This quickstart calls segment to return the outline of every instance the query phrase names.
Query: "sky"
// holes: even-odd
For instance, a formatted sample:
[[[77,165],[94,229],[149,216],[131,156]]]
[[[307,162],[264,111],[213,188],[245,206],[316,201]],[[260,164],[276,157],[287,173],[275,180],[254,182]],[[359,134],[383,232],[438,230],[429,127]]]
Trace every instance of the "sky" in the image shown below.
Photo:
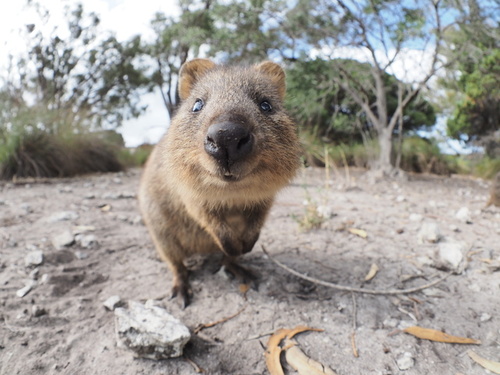
[[[100,16],[101,22],[101,29],[114,32],[118,40],[125,40],[139,33],[146,38],[153,35],[149,24],[155,13],[160,11],[169,14],[177,14],[176,0],[87,0],[83,1],[71,0],[41,0],[40,2],[49,10],[55,23],[63,21],[63,10],[66,5],[72,5],[83,2],[85,12],[94,12]],[[122,134],[127,146],[134,147],[146,142],[151,143],[156,143],[167,128],[169,121],[167,112],[163,104],[160,93],[156,93],[144,95],[141,102],[148,105],[146,113],[137,119],[127,120],[119,130]],[[35,22],[38,18],[33,10],[26,6],[26,0],[3,0],[0,6],[0,69],[6,69],[8,55],[18,52],[25,46],[20,33],[19,28]]]

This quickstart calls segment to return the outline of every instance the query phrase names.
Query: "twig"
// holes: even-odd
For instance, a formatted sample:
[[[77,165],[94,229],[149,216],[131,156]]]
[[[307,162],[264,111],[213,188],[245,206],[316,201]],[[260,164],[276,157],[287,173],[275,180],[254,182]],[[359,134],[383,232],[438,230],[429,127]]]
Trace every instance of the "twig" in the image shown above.
[[[219,324],[224,323],[229,320],[234,318],[240,314],[245,310],[247,306],[245,305],[244,307],[234,314],[230,316],[214,322],[204,324],[200,324],[194,329],[194,333],[196,334],[200,332],[202,330],[206,328],[209,328]]]
[[[192,360],[185,355],[183,357],[185,361],[189,363],[193,368],[196,373],[205,373],[205,370],[198,365]]]
[[[352,324],[351,345],[354,357],[358,358],[360,356],[359,355],[356,344],[356,339],[357,317],[357,306],[356,302],[355,295],[356,294],[352,293],[353,306],[352,323]]]
[[[415,293],[434,286],[440,283],[450,276],[454,272],[449,272],[440,278],[432,282],[418,287],[405,289],[376,290],[359,288],[344,286],[310,277],[292,269],[284,264],[273,258],[267,251],[263,245],[262,246],[263,252],[268,256],[270,260],[280,267],[292,274],[300,278],[316,284],[328,287],[337,290],[357,293],[375,295],[394,295]]]

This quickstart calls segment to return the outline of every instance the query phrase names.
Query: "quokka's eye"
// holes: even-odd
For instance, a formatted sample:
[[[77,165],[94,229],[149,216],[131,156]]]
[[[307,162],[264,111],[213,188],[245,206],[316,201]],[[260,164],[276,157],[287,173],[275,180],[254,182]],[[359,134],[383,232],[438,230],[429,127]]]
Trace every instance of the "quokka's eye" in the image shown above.
[[[262,101],[259,105],[262,111],[267,112],[268,112],[272,111],[272,107],[270,103],[267,101]]]
[[[204,103],[202,99],[197,99],[194,104],[193,109],[192,107],[192,112],[197,112],[201,111],[204,106]]]

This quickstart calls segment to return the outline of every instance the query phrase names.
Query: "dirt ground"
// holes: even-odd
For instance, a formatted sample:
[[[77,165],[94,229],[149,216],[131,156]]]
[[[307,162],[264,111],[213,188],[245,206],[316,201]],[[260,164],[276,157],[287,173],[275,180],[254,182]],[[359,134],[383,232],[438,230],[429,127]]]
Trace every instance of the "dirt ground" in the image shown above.
[[[326,175],[322,169],[308,169],[301,172],[292,185],[280,194],[256,246],[241,261],[261,275],[259,291],[250,290],[245,295],[221,272],[216,273],[217,261],[193,261],[191,280],[194,296],[191,306],[184,310],[168,298],[171,282],[169,271],[156,254],[138,213],[135,195],[141,170],[37,183],[4,183],[0,185],[0,374],[24,374],[194,374],[194,367],[184,358],[158,361],[134,358],[132,353],[116,346],[114,313],[104,308],[103,303],[111,295],[118,295],[124,300],[161,300],[167,310],[192,329],[201,323],[215,322],[245,309],[234,318],[201,331],[185,348],[185,356],[202,368],[206,374],[268,374],[263,354],[270,332],[305,324],[325,331],[299,334],[297,340],[304,353],[341,374],[459,374],[478,375],[489,373],[471,360],[467,354],[470,349],[491,360],[500,361],[500,209],[492,207],[483,210],[488,197],[488,181],[458,177],[410,176],[407,180],[373,182],[361,171]],[[338,291],[302,280],[275,265],[261,250],[263,244],[274,258],[311,277],[343,285],[381,290],[416,287],[430,282],[447,273],[438,252],[443,243],[458,243],[463,250],[464,260],[456,273],[434,287],[407,295],[369,295]],[[452,334],[482,340],[480,345],[445,344],[419,339],[399,331],[413,325],[436,329]],[[297,223],[304,219],[308,204],[329,216],[319,229],[305,230]],[[438,243],[419,242],[419,232],[426,223],[436,223],[442,236]],[[82,234],[74,244],[56,251],[53,238],[68,231]],[[38,266],[27,264],[26,256],[37,251],[43,251],[43,263]],[[373,263],[380,269],[370,282],[363,281]],[[456,218],[456,214],[463,206],[468,209],[469,219]],[[348,228],[363,229],[367,234],[367,239],[353,233]],[[23,297],[18,296],[27,284],[33,288]],[[360,356],[353,356],[352,336]],[[317,219],[310,213],[307,218],[313,222]]]

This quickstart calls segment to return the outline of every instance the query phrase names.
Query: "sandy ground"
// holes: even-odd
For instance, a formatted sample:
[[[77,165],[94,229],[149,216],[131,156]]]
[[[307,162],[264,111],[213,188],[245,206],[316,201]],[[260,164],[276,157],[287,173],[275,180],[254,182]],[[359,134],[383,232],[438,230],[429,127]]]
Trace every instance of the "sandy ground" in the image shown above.
[[[0,185],[0,374],[192,374],[196,371],[185,358],[158,361],[133,358],[131,352],[117,348],[114,330],[114,314],[103,307],[103,300],[118,294],[124,301],[156,299],[192,329],[199,324],[217,321],[244,309],[237,317],[209,328],[194,336],[185,349],[185,355],[209,374],[267,374],[263,352],[270,333],[278,329],[306,325],[325,330],[297,335],[300,348],[311,357],[332,368],[340,375],[357,374],[487,374],[486,370],[473,362],[466,353],[471,349],[491,360],[500,361],[500,209],[492,207],[482,211],[488,196],[488,183],[481,180],[454,177],[410,176],[408,181],[370,182],[362,172],[325,177],[323,169],[302,171],[293,184],[280,194],[255,249],[241,260],[261,276],[259,291],[250,290],[244,296],[235,283],[216,271],[217,261],[193,262],[191,280],[194,293],[192,304],[184,310],[168,298],[171,282],[167,266],[160,261],[140,220],[135,197],[140,171],[27,184],[4,183]],[[272,257],[309,276],[338,284],[379,290],[416,287],[447,274],[438,253],[444,242],[461,246],[464,259],[458,272],[434,287],[408,295],[369,295],[338,291],[301,280],[275,265],[260,249],[263,244]],[[481,340],[481,345],[463,345],[439,343],[418,339],[399,331],[413,325],[437,329],[452,334]],[[320,228],[306,231],[297,223],[304,218],[307,203],[331,215]],[[95,239],[97,243],[81,241],[60,250],[54,249],[53,238],[68,230]],[[424,223],[436,223],[443,238],[437,243],[419,243],[418,234]],[[37,266],[26,264],[26,256],[36,251],[44,252],[43,264]],[[463,206],[469,209],[469,224],[455,215]],[[380,269],[370,282],[363,281],[373,263]],[[365,239],[350,232],[349,228],[363,229],[368,235]],[[32,288],[23,298],[17,292],[31,282]],[[353,356],[352,335],[360,357]]]

